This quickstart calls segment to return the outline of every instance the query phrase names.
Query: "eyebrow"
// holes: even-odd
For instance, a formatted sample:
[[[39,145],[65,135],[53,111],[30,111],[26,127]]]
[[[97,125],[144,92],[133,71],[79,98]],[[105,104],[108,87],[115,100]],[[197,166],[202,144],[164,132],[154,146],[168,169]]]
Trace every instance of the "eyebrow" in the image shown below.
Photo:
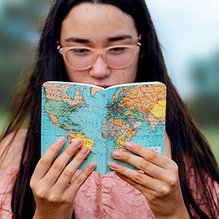
[[[113,42],[127,39],[133,39],[133,37],[132,36],[127,34],[122,34],[124,35],[121,35],[110,37],[108,39],[109,42]],[[65,39],[66,42],[70,42],[83,43],[88,43],[91,41],[88,39],[73,37],[72,37]]]
[[[108,38],[109,41],[111,42],[123,40],[128,39],[132,39],[134,38],[130,35],[125,35],[127,34],[123,35],[120,35]]]
[[[73,37],[71,37],[64,40],[67,42],[72,42],[83,43],[87,43],[90,41],[87,39]]]

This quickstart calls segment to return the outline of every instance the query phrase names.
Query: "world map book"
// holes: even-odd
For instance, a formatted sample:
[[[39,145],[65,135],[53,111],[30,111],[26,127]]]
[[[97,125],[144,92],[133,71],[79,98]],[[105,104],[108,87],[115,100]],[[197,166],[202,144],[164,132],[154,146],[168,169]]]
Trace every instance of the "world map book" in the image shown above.
[[[124,145],[125,141],[130,141],[152,149],[159,153],[164,154],[166,103],[166,86],[160,82],[147,82],[123,84],[112,86],[105,89],[101,87],[93,85],[68,82],[48,81],[42,85],[41,131],[41,156],[59,137],[64,137],[66,141],[64,148],[77,138],[82,139],[82,147],[86,146],[92,150],[80,168],[84,168],[91,162],[96,162],[96,167],[95,171],[104,174],[110,171],[108,163],[114,159],[110,156],[115,149],[121,149],[125,150]]]

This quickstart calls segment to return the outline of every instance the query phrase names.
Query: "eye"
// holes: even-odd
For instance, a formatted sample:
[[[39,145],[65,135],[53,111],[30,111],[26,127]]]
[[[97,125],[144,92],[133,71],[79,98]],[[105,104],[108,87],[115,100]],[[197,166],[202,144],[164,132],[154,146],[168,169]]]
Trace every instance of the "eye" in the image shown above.
[[[109,48],[108,53],[113,54],[120,54],[125,53],[128,48],[124,47],[115,47],[110,49]]]
[[[79,56],[83,56],[91,54],[91,51],[89,49],[85,48],[75,48],[71,49],[71,54],[74,55]]]

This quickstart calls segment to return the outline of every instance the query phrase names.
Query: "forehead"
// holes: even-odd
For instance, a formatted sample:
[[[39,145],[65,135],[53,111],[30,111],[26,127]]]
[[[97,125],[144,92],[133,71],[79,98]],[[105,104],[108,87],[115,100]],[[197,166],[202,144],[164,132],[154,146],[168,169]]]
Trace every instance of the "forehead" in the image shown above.
[[[85,37],[91,40],[93,39],[96,40],[101,39],[105,37],[112,37],[116,35],[129,34],[134,37],[137,37],[137,31],[132,17],[122,11],[118,8],[114,6],[105,4],[82,3],[78,5],[71,9],[69,13],[63,21],[61,27],[61,42],[64,38],[73,37],[80,37],[84,38]]]

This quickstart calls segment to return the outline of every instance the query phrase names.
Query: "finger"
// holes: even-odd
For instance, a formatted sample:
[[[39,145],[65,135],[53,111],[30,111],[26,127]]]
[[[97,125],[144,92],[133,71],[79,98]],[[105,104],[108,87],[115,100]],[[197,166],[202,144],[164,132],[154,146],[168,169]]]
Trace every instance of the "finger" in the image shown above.
[[[121,151],[117,151],[117,150],[112,153],[113,158],[129,164],[130,164],[140,170],[141,170],[148,175],[154,178],[161,180],[165,180],[167,177],[167,173],[169,173],[169,171],[158,166],[136,155],[127,152]]]
[[[167,157],[158,153],[153,150],[149,148],[147,148],[132,142],[125,142],[125,147],[130,151],[142,157],[148,161],[162,168],[167,169],[175,169],[176,165],[174,161]]]
[[[81,186],[91,174],[94,170],[96,166],[96,164],[94,163],[90,163],[76,178],[73,182],[74,183],[70,184],[64,192],[64,196],[71,201],[74,196],[75,198],[75,196],[77,192]]]
[[[130,179],[136,183],[145,187],[148,189],[155,191],[156,191],[157,187],[161,186],[162,184],[160,180],[151,177],[145,174],[140,172],[141,171],[134,170],[119,164],[114,162],[110,162],[109,165],[110,168],[120,174]]]
[[[54,162],[49,170],[45,176],[43,180],[51,185],[53,185],[57,180],[63,170],[66,166],[69,161],[70,160],[81,145],[82,141],[81,139],[77,139],[71,143],[63,152]]]
[[[88,147],[84,146],[74,158],[65,168],[59,177],[57,181],[54,186],[58,188],[62,188],[62,190],[65,190],[67,186],[68,186],[72,178],[72,177],[78,169],[89,153],[90,151]]]
[[[125,176],[118,173],[115,174],[117,175],[122,179],[138,190],[144,194],[145,196],[145,193],[147,197],[145,198],[148,198],[152,196],[155,196],[156,193],[154,193],[156,192],[143,186],[135,182],[129,178]]]
[[[41,158],[37,164],[33,174],[32,177],[32,179],[37,180],[43,178],[43,177],[47,172],[52,164],[53,161],[58,154],[61,150],[64,145],[65,141],[64,137],[62,137],[59,139],[51,145],[51,146],[45,153]]]

